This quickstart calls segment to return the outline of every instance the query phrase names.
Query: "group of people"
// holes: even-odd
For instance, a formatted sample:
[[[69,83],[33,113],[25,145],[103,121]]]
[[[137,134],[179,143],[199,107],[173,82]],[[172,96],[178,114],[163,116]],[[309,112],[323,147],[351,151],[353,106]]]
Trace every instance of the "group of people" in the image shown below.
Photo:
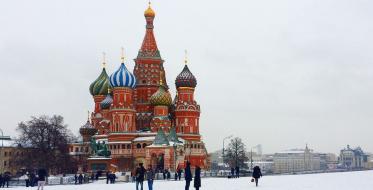
[[[10,179],[11,178],[9,174],[7,173],[1,174],[0,172],[0,188],[9,187],[9,183]]]
[[[237,165],[234,169],[232,166],[231,170],[231,174],[230,178],[239,178],[240,173],[240,169]]]
[[[108,183],[113,184],[114,184],[116,179],[116,176],[114,172],[107,172],[106,175],[106,184],[110,184]]]
[[[141,190],[143,190],[143,185],[145,178],[147,181],[149,190],[153,190],[153,184],[155,177],[155,173],[153,170],[151,165],[150,164],[146,170],[142,163],[139,163],[139,165],[136,169],[134,175],[136,182],[136,190],[139,190],[139,186]],[[191,166],[190,162],[187,162],[185,170],[185,179],[186,183],[185,186],[185,190],[189,190],[190,184],[193,178],[191,170]],[[195,169],[194,182],[194,186],[196,190],[198,190],[201,186],[201,175],[200,177],[201,172],[201,168],[197,165]],[[175,175],[175,180],[179,179],[180,181],[182,170],[178,169],[176,174]]]

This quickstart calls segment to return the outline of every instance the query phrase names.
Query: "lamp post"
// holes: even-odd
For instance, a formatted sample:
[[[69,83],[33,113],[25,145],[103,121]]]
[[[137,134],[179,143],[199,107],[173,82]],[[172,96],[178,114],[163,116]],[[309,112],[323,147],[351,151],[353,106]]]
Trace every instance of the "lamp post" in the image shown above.
[[[225,151],[225,140],[229,139],[233,137],[234,136],[230,135],[224,138],[223,139],[223,146],[222,153],[223,165],[224,165]]]

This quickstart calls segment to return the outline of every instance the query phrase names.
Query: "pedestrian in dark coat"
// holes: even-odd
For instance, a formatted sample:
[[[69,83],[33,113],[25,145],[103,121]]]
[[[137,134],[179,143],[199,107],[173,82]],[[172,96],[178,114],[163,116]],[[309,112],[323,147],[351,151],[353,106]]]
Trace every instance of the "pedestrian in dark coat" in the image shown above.
[[[201,175],[200,177],[201,172],[201,168],[198,166],[196,166],[194,180],[194,186],[196,190],[200,190],[199,189],[201,186]]]
[[[145,173],[146,171],[144,167],[143,168],[143,163],[140,163],[138,168],[137,168],[135,173],[136,179],[136,190],[138,190],[138,186],[140,183],[140,186],[141,190],[143,190],[143,182],[145,177]]]
[[[91,181],[94,182],[95,176],[93,172],[91,174]]]
[[[177,171],[178,179],[181,180],[181,176],[182,170],[179,168]]]
[[[108,170],[106,173],[106,184],[109,184],[110,176],[110,174]]]
[[[252,177],[255,179],[256,186],[258,186],[258,181],[261,176],[262,178],[262,175],[261,170],[259,166],[255,166],[253,169]]]
[[[79,184],[83,184],[83,175],[81,174],[79,174],[78,178]]]
[[[9,182],[11,177],[9,173],[5,173],[7,174],[4,174],[3,181],[3,187],[5,187],[5,183],[7,188],[9,187]]]
[[[75,186],[78,182],[78,175],[76,173],[74,176]]]
[[[0,172],[0,189],[3,185],[3,179],[4,181],[3,176]]]
[[[148,168],[146,172],[146,176],[148,184],[148,188],[149,190],[153,190],[153,184],[155,176],[155,175],[154,171],[153,171],[151,166],[148,166]]]
[[[39,189],[43,190],[46,180],[47,176],[47,172],[44,168],[40,168],[42,169],[39,169],[37,173],[38,175],[38,186],[37,190],[41,190]]]
[[[185,171],[185,182],[186,180],[185,190],[189,190],[190,184],[190,183],[192,180],[192,175],[190,166],[190,162],[188,161],[187,160]]]
[[[30,186],[33,187],[35,186],[37,179],[36,181],[36,176],[34,172],[31,172],[30,177]]]
[[[235,170],[232,166],[231,171],[231,178],[234,178],[234,174]]]
[[[236,166],[235,170],[236,174],[236,177],[239,178],[240,169],[239,166]]]

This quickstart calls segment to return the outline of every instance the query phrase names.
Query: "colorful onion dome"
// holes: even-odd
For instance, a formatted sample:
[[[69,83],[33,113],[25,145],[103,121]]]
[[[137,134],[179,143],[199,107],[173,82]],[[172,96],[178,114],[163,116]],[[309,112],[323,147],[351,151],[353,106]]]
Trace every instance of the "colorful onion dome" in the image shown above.
[[[107,96],[105,98],[100,104],[101,109],[109,109],[111,105],[113,102],[112,96],[109,94],[107,94]]]
[[[129,71],[128,70],[123,62],[122,61],[120,68],[116,71],[110,76],[110,84],[113,88],[118,87],[125,87],[134,88],[136,85],[136,79],[134,75]]]
[[[150,98],[150,103],[155,106],[163,105],[164,106],[170,106],[172,104],[172,100],[171,95],[163,84],[161,82],[161,84],[158,89]]]
[[[107,95],[108,89],[110,85],[109,82],[109,77],[107,73],[105,68],[104,67],[101,73],[97,79],[91,84],[89,88],[91,95],[95,96],[98,95]]]
[[[175,84],[177,88],[182,87],[190,87],[195,88],[197,84],[197,81],[193,74],[190,71],[187,65],[185,65],[182,71],[177,77],[175,81]]]
[[[153,9],[151,8],[151,4],[149,1],[149,5],[147,9],[145,10],[144,15],[146,17],[155,17],[155,13]]]
[[[92,125],[91,124],[88,120],[86,123],[87,124],[85,124],[81,127],[79,131],[82,136],[90,135],[91,136],[95,135],[97,131],[97,129]]]

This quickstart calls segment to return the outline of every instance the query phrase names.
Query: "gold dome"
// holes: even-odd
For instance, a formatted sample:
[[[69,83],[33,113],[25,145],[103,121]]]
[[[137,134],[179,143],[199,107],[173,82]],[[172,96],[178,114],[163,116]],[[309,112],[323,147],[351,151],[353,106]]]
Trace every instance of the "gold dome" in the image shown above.
[[[155,13],[151,7],[151,3],[149,1],[149,5],[147,9],[146,11],[145,9],[144,16],[147,17],[155,17]]]

